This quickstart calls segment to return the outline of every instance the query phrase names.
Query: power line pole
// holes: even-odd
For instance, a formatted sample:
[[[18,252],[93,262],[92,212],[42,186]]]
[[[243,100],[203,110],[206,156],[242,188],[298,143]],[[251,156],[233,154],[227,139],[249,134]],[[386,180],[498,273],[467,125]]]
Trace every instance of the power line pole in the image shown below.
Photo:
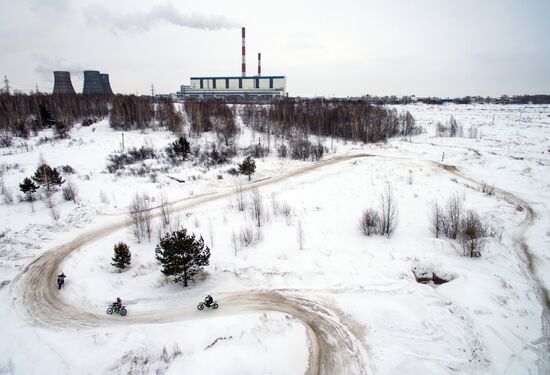
[[[151,95],[153,99],[155,95],[154,90],[154,85],[152,82],[151,87]]]
[[[6,74],[4,80],[5,87],[5,91],[9,96],[10,92],[9,79],[8,81]]]
[[[36,82],[36,92],[38,95],[39,91],[38,84]]]

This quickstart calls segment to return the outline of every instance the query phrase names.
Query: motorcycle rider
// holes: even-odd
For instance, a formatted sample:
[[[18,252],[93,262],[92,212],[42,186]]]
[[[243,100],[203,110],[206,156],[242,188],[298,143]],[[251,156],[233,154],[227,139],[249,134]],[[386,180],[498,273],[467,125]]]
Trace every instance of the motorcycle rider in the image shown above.
[[[205,303],[207,307],[211,307],[209,306],[213,303],[213,299],[211,295],[207,295],[205,298]]]
[[[116,302],[113,303],[113,307],[115,307],[117,311],[120,311],[122,307],[122,303],[120,297],[117,297]]]
[[[61,289],[61,286],[64,285],[64,280],[66,277],[66,276],[63,272],[57,276],[57,280],[58,288]]]

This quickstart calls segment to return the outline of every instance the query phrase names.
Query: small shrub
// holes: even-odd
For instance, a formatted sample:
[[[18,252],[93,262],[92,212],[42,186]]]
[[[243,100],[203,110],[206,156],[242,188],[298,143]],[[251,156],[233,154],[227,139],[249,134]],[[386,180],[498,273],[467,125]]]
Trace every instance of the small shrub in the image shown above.
[[[481,256],[481,250],[487,231],[485,226],[482,222],[480,216],[474,211],[468,210],[465,214],[460,223],[460,239],[462,243],[465,256],[473,257],[477,257]]]
[[[72,180],[68,180],[64,187],[62,188],[62,192],[63,196],[66,201],[73,201],[76,205],[76,200],[78,193],[78,189],[76,185]]]
[[[253,245],[260,241],[262,237],[261,232],[259,229],[255,230],[252,226],[247,226],[242,228],[238,236],[240,247],[248,247]]]
[[[495,190],[494,186],[490,185],[487,183],[483,181],[481,185],[481,191],[489,196],[495,195],[494,194],[494,190]]]
[[[65,174],[74,174],[75,172],[75,170],[69,165],[65,165],[60,167],[61,171]]]
[[[379,227],[380,218],[378,212],[371,207],[363,212],[359,225],[360,230],[364,235],[369,236],[372,234],[376,234]]]

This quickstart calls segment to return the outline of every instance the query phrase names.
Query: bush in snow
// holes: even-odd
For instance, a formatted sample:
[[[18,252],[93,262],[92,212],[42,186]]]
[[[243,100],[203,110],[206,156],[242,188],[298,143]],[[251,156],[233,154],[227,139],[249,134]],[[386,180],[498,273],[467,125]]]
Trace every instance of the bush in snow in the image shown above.
[[[471,210],[467,210],[460,222],[460,226],[459,237],[462,243],[465,256],[473,257],[477,257],[481,256],[481,250],[487,231],[478,214]]]
[[[488,195],[488,196],[492,196],[494,194],[494,190],[495,190],[494,186],[487,184],[489,183],[483,182],[482,181],[481,188],[482,192]]]
[[[76,205],[76,200],[78,193],[78,189],[76,185],[72,180],[68,179],[65,185],[62,189],[62,193],[65,200],[68,201],[73,201]]]
[[[111,265],[119,269],[124,269],[125,267],[130,265],[131,261],[131,254],[128,245],[123,242],[120,242],[114,246],[114,254]]]
[[[249,180],[251,180],[251,175],[255,173],[256,168],[255,161],[251,156],[247,156],[243,161],[243,162],[238,165],[239,169],[239,173],[242,174],[247,175]]]
[[[190,145],[188,141],[185,137],[181,136],[175,141],[168,146],[167,146],[165,150],[167,155],[173,164],[179,164],[185,160],[186,160],[189,155],[191,151],[190,149]]]
[[[186,229],[182,229],[168,233],[160,239],[160,242],[155,249],[156,259],[161,263],[162,267],[161,272],[166,276],[173,276],[176,283],[183,281],[183,287],[188,287],[188,281],[196,274],[203,271],[204,266],[209,265],[210,249],[204,243],[202,236],[198,239],[192,234],[188,234]]]
[[[248,247],[257,243],[262,239],[262,234],[259,228],[256,230],[250,226],[245,226],[240,230],[238,237],[238,241],[241,247]]]
[[[363,212],[359,225],[361,232],[367,236],[369,236],[372,234],[376,234],[379,227],[380,218],[378,213],[375,209],[369,208]]]
[[[149,159],[153,159],[158,157],[156,151],[152,147],[146,146],[142,146],[139,148],[133,148],[129,149],[126,153],[114,153],[108,156],[108,160],[107,169],[109,173],[113,173],[120,169],[124,169],[124,166],[129,165]]]
[[[257,226],[261,227],[262,222],[265,218],[266,213],[264,207],[263,201],[258,189],[254,189],[252,192],[250,201],[251,203],[251,212],[252,216],[255,221]]]

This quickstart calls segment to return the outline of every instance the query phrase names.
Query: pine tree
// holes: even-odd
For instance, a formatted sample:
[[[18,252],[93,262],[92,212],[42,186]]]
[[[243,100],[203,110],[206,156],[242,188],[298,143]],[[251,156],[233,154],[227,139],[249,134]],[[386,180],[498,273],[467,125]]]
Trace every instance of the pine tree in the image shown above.
[[[251,175],[256,172],[255,171],[256,167],[255,165],[255,161],[251,156],[247,156],[239,166],[239,173],[243,174],[248,176],[249,180],[251,180]]]
[[[32,179],[40,185],[45,186],[46,190],[50,191],[54,185],[60,185],[65,182],[61,177],[60,173],[56,169],[52,169],[48,164],[42,164],[36,171]]]
[[[161,264],[163,268],[161,271],[165,276],[175,276],[173,281],[178,282],[183,281],[184,287],[188,287],[188,280],[198,273],[202,271],[204,266],[209,265],[210,250],[204,243],[202,236],[197,240],[194,234],[188,235],[187,230],[183,228],[182,229],[168,233],[162,237],[155,250],[156,258]]]
[[[32,195],[39,187],[39,186],[34,183],[31,179],[27,177],[27,178],[24,179],[23,183],[19,184],[20,191],[26,194],[26,200],[30,202],[32,202],[34,199]]]
[[[178,162],[186,159],[190,153],[190,145],[188,141],[185,137],[181,136],[178,140],[175,141],[166,148],[167,156],[175,162]]]
[[[114,246],[114,254],[111,265],[115,267],[120,269],[124,269],[125,267],[130,265],[131,261],[131,254],[128,245],[122,242],[120,242]]]

